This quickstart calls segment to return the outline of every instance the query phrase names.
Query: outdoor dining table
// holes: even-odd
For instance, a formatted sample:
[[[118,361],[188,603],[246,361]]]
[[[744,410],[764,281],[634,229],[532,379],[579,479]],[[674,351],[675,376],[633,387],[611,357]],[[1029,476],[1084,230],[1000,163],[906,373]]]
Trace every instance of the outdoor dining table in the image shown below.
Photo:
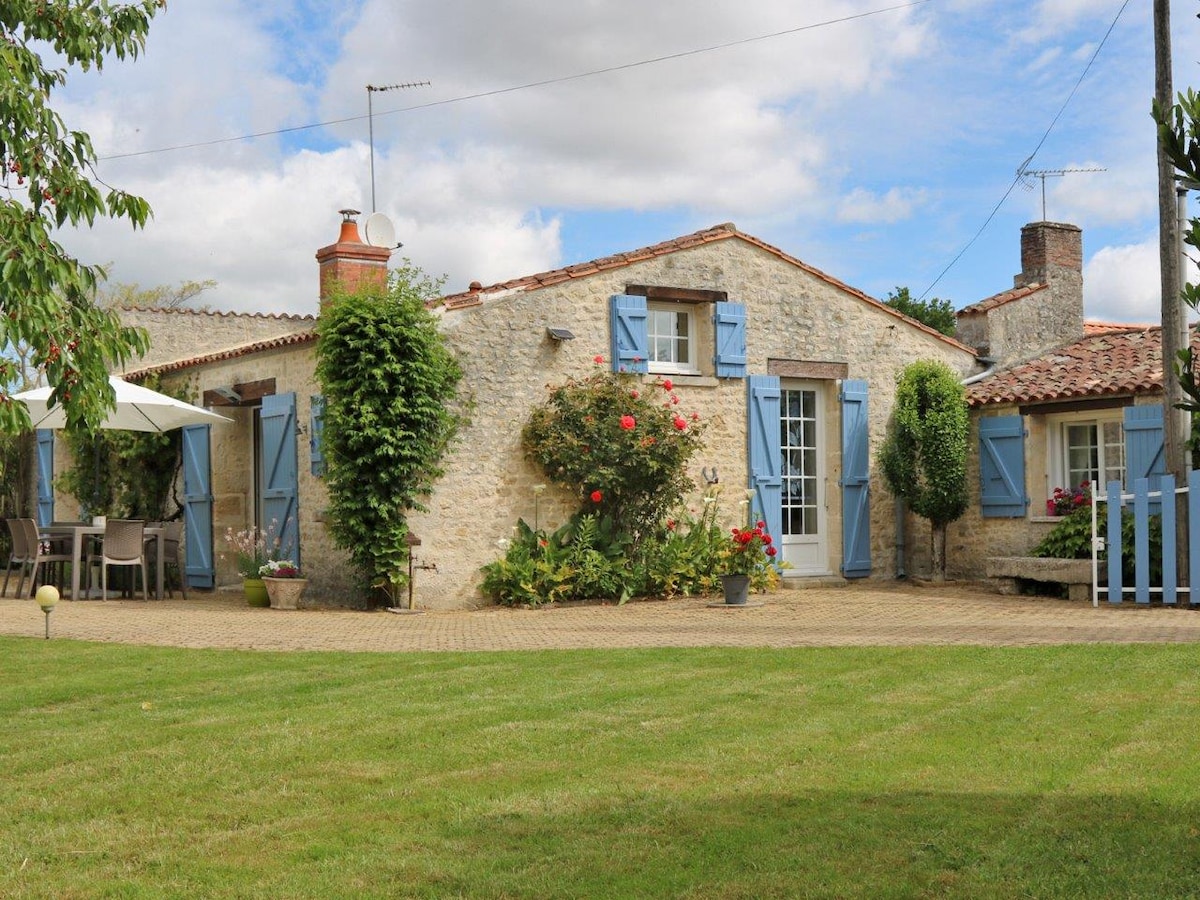
[[[70,536],[72,541],[71,599],[80,599],[80,577],[83,561],[83,546],[89,536],[103,536],[106,526],[80,523],[66,523],[43,526],[39,530],[42,535],[51,536]],[[164,554],[163,537],[164,529],[160,527],[146,527],[143,532],[147,538],[154,537],[156,542],[155,598],[161,600],[163,595],[164,571]]]

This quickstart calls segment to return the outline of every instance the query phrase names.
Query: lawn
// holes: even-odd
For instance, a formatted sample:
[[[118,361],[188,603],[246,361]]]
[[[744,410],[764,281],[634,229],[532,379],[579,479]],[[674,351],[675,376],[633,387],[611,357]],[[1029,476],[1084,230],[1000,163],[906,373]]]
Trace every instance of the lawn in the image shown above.
[[[203,651],[0,638],[0,895],[7,897],[1071,897],[1183,897],[1200,895],[1200,683],[1194,646],[601,651],[396,655]]]

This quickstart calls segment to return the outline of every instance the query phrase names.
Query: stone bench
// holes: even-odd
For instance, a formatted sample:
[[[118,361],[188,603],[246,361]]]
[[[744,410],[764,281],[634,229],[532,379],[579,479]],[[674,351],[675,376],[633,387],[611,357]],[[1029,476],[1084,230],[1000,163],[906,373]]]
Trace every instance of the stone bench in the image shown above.
[[[997,582],[1000,592],[1006,594],[1016,594],[1018,580],[1059,583],[1067,584],[1069,600],[1090,600],[1092,596],[1092,581],[1091,560],[1029,557],[993,557],[986,560],[985,571],[988,578]]]

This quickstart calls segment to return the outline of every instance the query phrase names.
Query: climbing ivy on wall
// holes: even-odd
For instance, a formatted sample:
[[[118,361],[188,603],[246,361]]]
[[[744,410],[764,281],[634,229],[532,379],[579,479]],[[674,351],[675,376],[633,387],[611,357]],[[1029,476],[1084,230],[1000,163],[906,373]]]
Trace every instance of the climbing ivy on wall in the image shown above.
[[[177,518],[182,508],[173,491],[181,466],[181,431],[177,429],[167,432],[148,432],[101,430],[91,433],[81,430],[66,430],[65,437],[72,459],[72,466],[56,479],[58,486],[79,501],[81,510],[89,514],[162,521]],[[156,375],[140,382],[145,387],[187,402],[194,400],[187,387],[164,388]]]
[[[323,449],[326,460],[331,534],[339,546],[347,550],[364,586],[382,591],[393,605],[408,577],[408,513],[426,509],[422,502],[443,472],[441,461],[458,427],[460,419],[453,406],[462,372],[438,329],[436,319],[424,305],[442,286],[408,264],[391,274],[387,291],[367,286],[354,293],[334,291],[318,321],[317,374],[325,399]]]

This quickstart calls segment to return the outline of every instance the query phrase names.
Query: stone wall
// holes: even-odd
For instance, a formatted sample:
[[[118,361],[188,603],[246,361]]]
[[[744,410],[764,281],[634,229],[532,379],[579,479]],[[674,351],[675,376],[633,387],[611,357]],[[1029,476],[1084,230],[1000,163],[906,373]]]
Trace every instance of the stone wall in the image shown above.
[[[1080,229],[1070,224],[1038,222],[1024,225],[1021,235],[1022,270],[1014,279],[1014,289],[965,308],[959,313],[957,337],[965,343],[978,349],[1004,367],[1039,356],[1045,351],[1076,340],[1083,335],[1082,235]]]
[[[145,356],[130,365],[129,369],[140,369],[193,358],[209,353],[296,333],[312,331],[317,320],[312,316],[252,314],[210,312],[187,309],[148,309],[124,307],[118,311],[124,325],[146,328],[152,338],[150,350]]]
[[[592,371],[594,355],[609,356],[608,298],[635,284],[727,292],[730,300],[747,304],[747,352],[751,373],[767,373],[770,360],[824,361],[844,364],[849,376],[869,381],[872,464],[872,553],[877,577],[894,576],[894,507],[872,463],[891,412],[896,377],[905,364],[922,357],[943,360],[965,376],[977,367],[971,353],[746,241],[731,239],[657,257],[610,271],[532,291],[514,292],[478,305],[444,313],[444,329],[463,362],[473,411],[426,515],[415,516],[411,527],[423,538],[422,557],[438,566],[438,574],[420,573],[417,593],[423,605],[439,608],[482,602],[474,590],[480,566],[498,556],[497,540],[508,537],[519,516],[532,523],[535,515],[533,486],[547,479],[522,456],[519,433],[533,406],[546,397],[546,386]],[[706,446],[695,459],[692,475],[698,483],[701,467],[719,468],[725,488],[724,511],[731,518],[747,481],[745,381],[702,376],[673,378],[684,414],[696,411],[707,423]],[[827,467],[825,485],[830,572],[837,573],[841,556],[840,447],[837,384],[830,379],[825,390]],[[550,528],[566,520],[575,505],[549,489],[537,502],[539,525]],[[576,340],[556,344],[545,335],[547,326],[569,327]]]
[[[895,576],[895,508],[873,462],[891,413],[896,377],[904,366],[919,358],[942,360],[964,376],[979,369],[972,352],[747,239],[730,237],[529,291],[494,292],[480,305],[441,312],[443,330],[465,369],[463,404],[469,420],[446,462],[446,474],[428,502],[429,512],[412,516],[410,528],[423,542],[415,551],[417,604],[428,609],[460,608],[485,602],[478,592],[479,568],[499,555],[497,541],[510,536],[518,518],[552,529],[574,512],[575,503],[551,487],[535,501],[534,486],[547,478],[523,457],[519,436],[533,406],[545,399],[547,386],[593,372],[595,355],[609,356],[609,298],[632,284],[725,292],[730,300],[746,304],[749,372],[799,374],[823,383],[826,529],[829,573],[837,574],[841,560],[840,435],[839,376],[868,381],[871,443],[871,547],[875,578]],[[716,378],[704,362],[701,375],[673,377],[682,413],[697,412],[707,424],[706,445],[694,461],[692,475],[699,485],[701,467],[721,472],[723,515],[732,522],[747,481],[745,380]],[[218,583],[233,586],[239,579],[223,539],[226,529],[248,528],[254,520],[254,410],[222,407],[237,423],[213,428],[214,526]],[[214,387],[274,378],[277,392],[296,391],[298,424],[308,429],[311,396],[320,392],[314,380],[314,346],[306,344],[250,354],[171,372],[167,383],[188,382],[195,397]],[[299,511],[304,566],[311,579],[308,600],[354,605],[358,603],[345,553],[335,548],[325,523],[326,486],[310,474],[307,435],[298,437]],[[909,523],[909,572],[921,558],[920,521]],[[545,332],[549,326],[570,328],[576,339],[555,343]],[[156,342],[173,320],[157,319]],[[192,345],[187,355],[202,353],[211,345]]]
[[[363,599],[355,591],[346,553],[336,548],[326,525],[327,494],[324,480],[311,474],[310,436],[311,398],[321,392],[314,378],[315,362],[314,345],[310,344],[262,352],[186,369],[186,378],[198,393],[218,386],[275,378],[277,393],[296,392],[296,422],[302,433],[296,436],[297,465],[299,484],[298,513],[303,568],[310,581],[304,600],[341,605],[360,605]],[[212,474],[215,557],[218,585],[239,584],[235,555],[229,552],[224,537],[228,528],[237,531],[251,527],[255,521],[256,505],[254,486],[256,411],[251,407],[220,407],[214,410],[235,420],[235,424],[212,426]],[[182,373],[164,378],[167,383],[175,383],[183,377]]]
[[[1061,519],[1045,515],[1045,505],[1054,488],[1048,473],[1048,430],[1046,413],[1025,415],[1026,440],[1025,445],[1025,488],[1030,501],[1026,516],[1017,518],[983,518],[981,509],[978,422],[981,416],[1016,415],[1020,409],[1015,405],[997,404],[987,406],[985,412],[972,411],[971,457],[968,468],[970,504],[965,514],[947,529],[947,571],[956,577],[977,578],[984,570],[984,559],[998,556],[1025,556]],[[1161,395],[1148,395],[1137,399],[1138,404],[1161,404]]]

